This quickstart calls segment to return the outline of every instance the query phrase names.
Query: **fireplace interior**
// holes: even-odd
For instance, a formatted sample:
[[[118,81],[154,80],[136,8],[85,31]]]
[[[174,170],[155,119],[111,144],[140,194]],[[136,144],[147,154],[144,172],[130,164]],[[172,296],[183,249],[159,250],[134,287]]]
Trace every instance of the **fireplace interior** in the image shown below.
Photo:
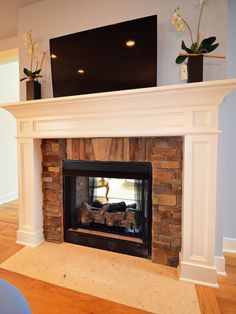
[[[151,163],[145,162],[113,162],[91,161],[65,160],[63,164],[64,190],[64,233],[65,241],[82,245],[148,258],[151,256],[151,230],[152,204],[151,200],[152,186],[152,168]]]

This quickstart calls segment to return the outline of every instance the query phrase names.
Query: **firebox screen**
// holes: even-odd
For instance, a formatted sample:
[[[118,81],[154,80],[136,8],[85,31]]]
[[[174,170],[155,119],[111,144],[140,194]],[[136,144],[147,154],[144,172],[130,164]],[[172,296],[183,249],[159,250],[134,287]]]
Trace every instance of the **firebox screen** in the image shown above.
[[[151,201],[152,185],[152,169],[150,163],[142,162],[117,162],[66,160],[63,162],[64,190],[64,236],[66,242],[74,243],[113,251],[148,258],[150,258],[151,246],[151,213],[152,205]]]

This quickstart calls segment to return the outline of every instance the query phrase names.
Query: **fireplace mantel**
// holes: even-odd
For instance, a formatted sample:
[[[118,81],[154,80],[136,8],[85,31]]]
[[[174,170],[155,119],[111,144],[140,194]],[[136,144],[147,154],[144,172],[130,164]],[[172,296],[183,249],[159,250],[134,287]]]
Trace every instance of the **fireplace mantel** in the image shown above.
[[[236,80],[223,80],[188,84],[174,85],[141,89],[65,97],[20,102],[3,105],[2,107],[12,113],[17,120],[17,137],[47,138],[62,137],[105,137],[109,135],[113,137],[120,136],[153,136],[216,133],[218,128],[218,110],[217,106],[222,102],[224,98],[231,90],[235,88]],[[122,120],[122,124],[118,123]]]
[[[180,279],[210,286],[217,286],[217,270],[214,263],[215,239],[217,149],[218,125],[218,107],[226,95],[236,88],[236,79],[186,84],[113,92],[29,101],[1,105],[2,108],[10,112],[17,120],[18,158],[19,180],[19,229],[17,233],[17,242],[26,245],[36,247],[43,241],[41,169],[41,139],[48,138],[118,137],[159,136],[184,136],[184,142],[183,183],[184,181],[182,227],[182,243],[180,269]]]

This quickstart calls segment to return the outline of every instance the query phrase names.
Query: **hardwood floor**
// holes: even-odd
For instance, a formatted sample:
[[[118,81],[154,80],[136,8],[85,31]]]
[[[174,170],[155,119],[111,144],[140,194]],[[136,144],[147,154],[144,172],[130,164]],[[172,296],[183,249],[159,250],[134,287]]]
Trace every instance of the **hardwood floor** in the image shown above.
[[[16,232],[18,228],[18,213],[17,208],[18,204],[17,201],[13,201],[0,206],[0,263],[1,263],[15,253],[20,250],[23,246],[15,243],[16,239]]]
[[[0,277],[10,282],[20,289],[26,297],[34,314],[48,313],[52,314],[57,313],[63,314],[94,313],[115,313],[119,314],[148,313],[143,311],[95,297],[64,288],[8,271],[0,269]],[[216,289],[196,285],[196,291],[198,296],[202,314],[236,314],[236,255],[226,255],[226,267],[227,277],[220,276],[218,280],[220,288]],[[14,201],[0,206],[0,263],[1,263],[23,247],[15,243],[18,217],[17,210],[17,202]]]
[[[71,314],[90,313],[103,314],[107,313],[122,314],[134,314],[149,313],[144,311],[143,311],[106,300],[81,293],[68,289],[54,285],[15,273],[0,268],[0,278],[4,279],[16,286],[25,296],[29,303],[33,314],[40,314],[44,313],[57,314]],[[15,243],[18,219],[17,208],[17,202],[14,201],[0,206],[0,263],[4,261],[23,247]]]
[[[227,276],[219,276],[218,278],[219,288],[217,289],[200,286],[196,286],[196,290],[198,295],[200,305],[202,314],[236,314],[236,255],[225,255],[226,263],[226,270]]]

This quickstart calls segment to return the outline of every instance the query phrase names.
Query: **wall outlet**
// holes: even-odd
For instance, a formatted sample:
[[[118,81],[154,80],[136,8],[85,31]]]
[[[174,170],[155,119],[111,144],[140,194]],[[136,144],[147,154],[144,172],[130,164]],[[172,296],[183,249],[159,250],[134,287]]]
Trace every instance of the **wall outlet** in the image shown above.
[[[180,72],[180,77],[182,81],[185,80],[189,79],[188,78],[187,64],[186,66],[186,64],[182,64],[180,70],[181,74]]]

